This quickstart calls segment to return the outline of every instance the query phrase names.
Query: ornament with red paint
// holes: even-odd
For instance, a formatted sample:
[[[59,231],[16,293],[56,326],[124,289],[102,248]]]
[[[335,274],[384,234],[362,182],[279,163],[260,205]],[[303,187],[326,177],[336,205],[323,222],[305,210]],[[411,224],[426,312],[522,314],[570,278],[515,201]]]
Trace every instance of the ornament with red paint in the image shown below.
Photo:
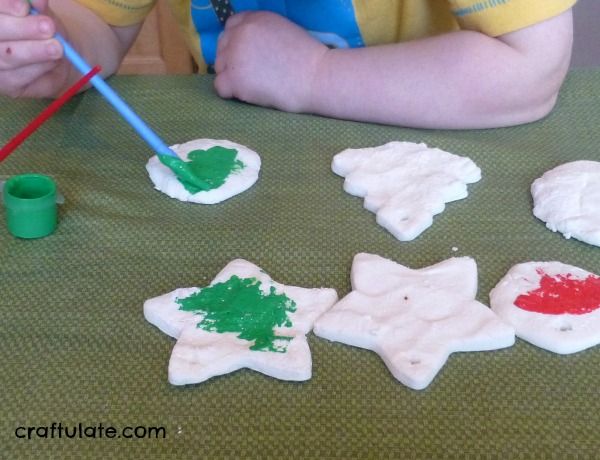
[[[490,293],[491,308],[504,320],[515,327],[517,336],[539,347],[561,354],[574,353],[596,345],[600,342],[600,277],[577,267],[556,262],[530,262],[516,265],[512,268]]]

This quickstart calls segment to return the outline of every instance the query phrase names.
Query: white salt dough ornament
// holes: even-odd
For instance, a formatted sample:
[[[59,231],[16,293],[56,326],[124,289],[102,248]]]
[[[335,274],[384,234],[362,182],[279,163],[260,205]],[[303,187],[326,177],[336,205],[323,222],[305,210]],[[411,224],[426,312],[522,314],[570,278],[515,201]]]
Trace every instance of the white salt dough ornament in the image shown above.
[[[568,239],[572,237],[592,245],[600,246],[600,162],[590,161],[576,161],[563,164],[547,172],[533,182],[531,188],[534,204],[533,214],[539,219],[545,222],[547,227],[554,232],[558,231]]]
[[[600,344],[600,277],[577,267],[556,262],[530,262],[514,265],[490,293],[491,309],[515,328],[517,336],[537,346],[559,354],[571,354],[588,348]]]
[[[186,202],[205,204],[215,204],[230,198],[250,188],[258,179],[261,163],[259,155],[245,146],[226,140],[199,139],[171,146],[172,150],[184,161],[190,161],[189,155],[196,151],[208,151],[212,148],[220,147],[237,151],[234,167],[221,185],[209,190],[204,190],[194,193],[188,190],[168,167],[161,163],[156,155],[150,158],[146,165],[149,176],[156,189],[173,198]]]
[[[511,346],[515,341],[514,329],[502,321],[488,308],[475,300],[477,285],[477,268],[474,259],[466,257],[451,258],[429,267],[414,270],[373,254],[359,253],[354,258],[351,271],[352,291],[316,321],[313,331],[317,336],[374,351],[379,354],[395,378],[410,388],[418,390],[427,387],[442,367],[452,352],[490,350]]]
[[[352,195],[364,197],[364,208],[376,214],[376,221],[401,241],[411,241],[433,224],[433,216],[442,212],[446,203],[468,197],[467,184],[479,181],[481,177],[481,171],[472,160],[421,144],[405,142],[391,142],[377,148],[346,149],[333,157],[332,172],[345,177],[344,190]]]
[[[301,381],[311,378],[312,361],[306,335],[312,328],[314,321],[337,301],[336,290],[326,288],[312,289],[284,285],[274,281],[256,265],[241,259],[230,261],[207,288],[184,288],[147,300],[144,304],[144,317],[165,333],[177,339],[169,362],[168,375],[170,383],[177,385],[198,383],[218,375],[229,373],[242,368],[249,368],[279,379]]]

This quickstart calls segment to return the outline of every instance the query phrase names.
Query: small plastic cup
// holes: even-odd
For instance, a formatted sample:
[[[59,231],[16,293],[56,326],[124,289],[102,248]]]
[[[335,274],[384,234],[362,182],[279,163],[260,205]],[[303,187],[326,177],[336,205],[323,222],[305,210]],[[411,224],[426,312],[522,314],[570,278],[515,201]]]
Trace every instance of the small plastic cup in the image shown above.
[[[10,233],[15,237],[27,239],[41,238],[52,234],[56,228],[57,222],[56,184],[50,177],[39,174],[22,174],[10,178],[5,184],[3,194],[7,226]]]

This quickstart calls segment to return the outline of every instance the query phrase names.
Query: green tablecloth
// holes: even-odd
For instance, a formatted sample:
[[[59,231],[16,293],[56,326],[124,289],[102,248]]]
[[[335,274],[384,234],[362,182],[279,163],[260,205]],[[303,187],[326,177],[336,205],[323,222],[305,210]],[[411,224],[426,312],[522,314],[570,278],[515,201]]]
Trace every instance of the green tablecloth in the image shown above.
[[[93,90],[75,98],[0,166],[0,179],[17,173],[36,172],[54,176],[66,201],[60,208],[60,224],[54,236],[34,241],[17,240],[7,233],[5,221],[0,222],[0,458],[87,458],[423,458],[468,456],[510,458],[590,458],[600,456],[600,346],[571,356],[557,356],[517,339],[516,346],[502,351],[454,354],[426,391],[409,390],[392,377],[377,354],[308,335],[313,357],[313,379],[303,383],[282,382],[246,369],[193,386],[173,387],[167,381],[167,365],[174,341],[143,319],[143,300],[182,287],[205,285],[233,257],[255,262],[279,282],[310,287],[334,287],[341,297],[350,291],[349,269],[356,252],[373,252],[417,269],[453,256],[474,256],[480,273],[478,299],[487,305],[489,291],[514,263],[532,260],[557,260],[600,273],[600,249],[551,232],[531,214],[530,183],[547,170],[564,162],[581,159],[600,160],[600,71],[579,71],[569,75],[554,113],[541,122],[514,128],[477,131],[428,131],[372,125],[284,113],[219,99],[213,92],[210,77],[118,77],[111,83],[169,144],[204,137],[233,140],[257,150],[264,161],[260,179],[252,189],[217,206],[183,204],[153,190],[143,166],[152,152]],[[375,216],[363,208],[362,200],[342,192],[342,179],[330,172],[331,157],[345,148],[379,145],[392,140],[420,141],[473,159],[483,171],[483,180],[469,187],[469,198],[450,204],[414,242],[401,243],[375,223]],[[166,427],[165,439],[17,439],[17,427],[48,426],[55,422],[64,426],[93,425]],[[2,144],[29,122],[48,102],[0,100],[0,139]]]

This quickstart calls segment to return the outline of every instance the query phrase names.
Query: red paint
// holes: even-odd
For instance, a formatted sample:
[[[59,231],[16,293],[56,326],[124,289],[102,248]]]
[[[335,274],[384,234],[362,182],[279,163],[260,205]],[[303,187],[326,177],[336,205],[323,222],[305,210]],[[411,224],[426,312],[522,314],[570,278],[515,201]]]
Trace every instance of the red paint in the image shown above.
[[[552,315],[568,314],[579,315],[590,313],[600,308],[600,277],[592,274],[585,279],[576,279],[570,274],[550,276],[538,268],[537,272],[542,275],[539,288],[518,296],[514,303],[518,307],[527,311]]]

